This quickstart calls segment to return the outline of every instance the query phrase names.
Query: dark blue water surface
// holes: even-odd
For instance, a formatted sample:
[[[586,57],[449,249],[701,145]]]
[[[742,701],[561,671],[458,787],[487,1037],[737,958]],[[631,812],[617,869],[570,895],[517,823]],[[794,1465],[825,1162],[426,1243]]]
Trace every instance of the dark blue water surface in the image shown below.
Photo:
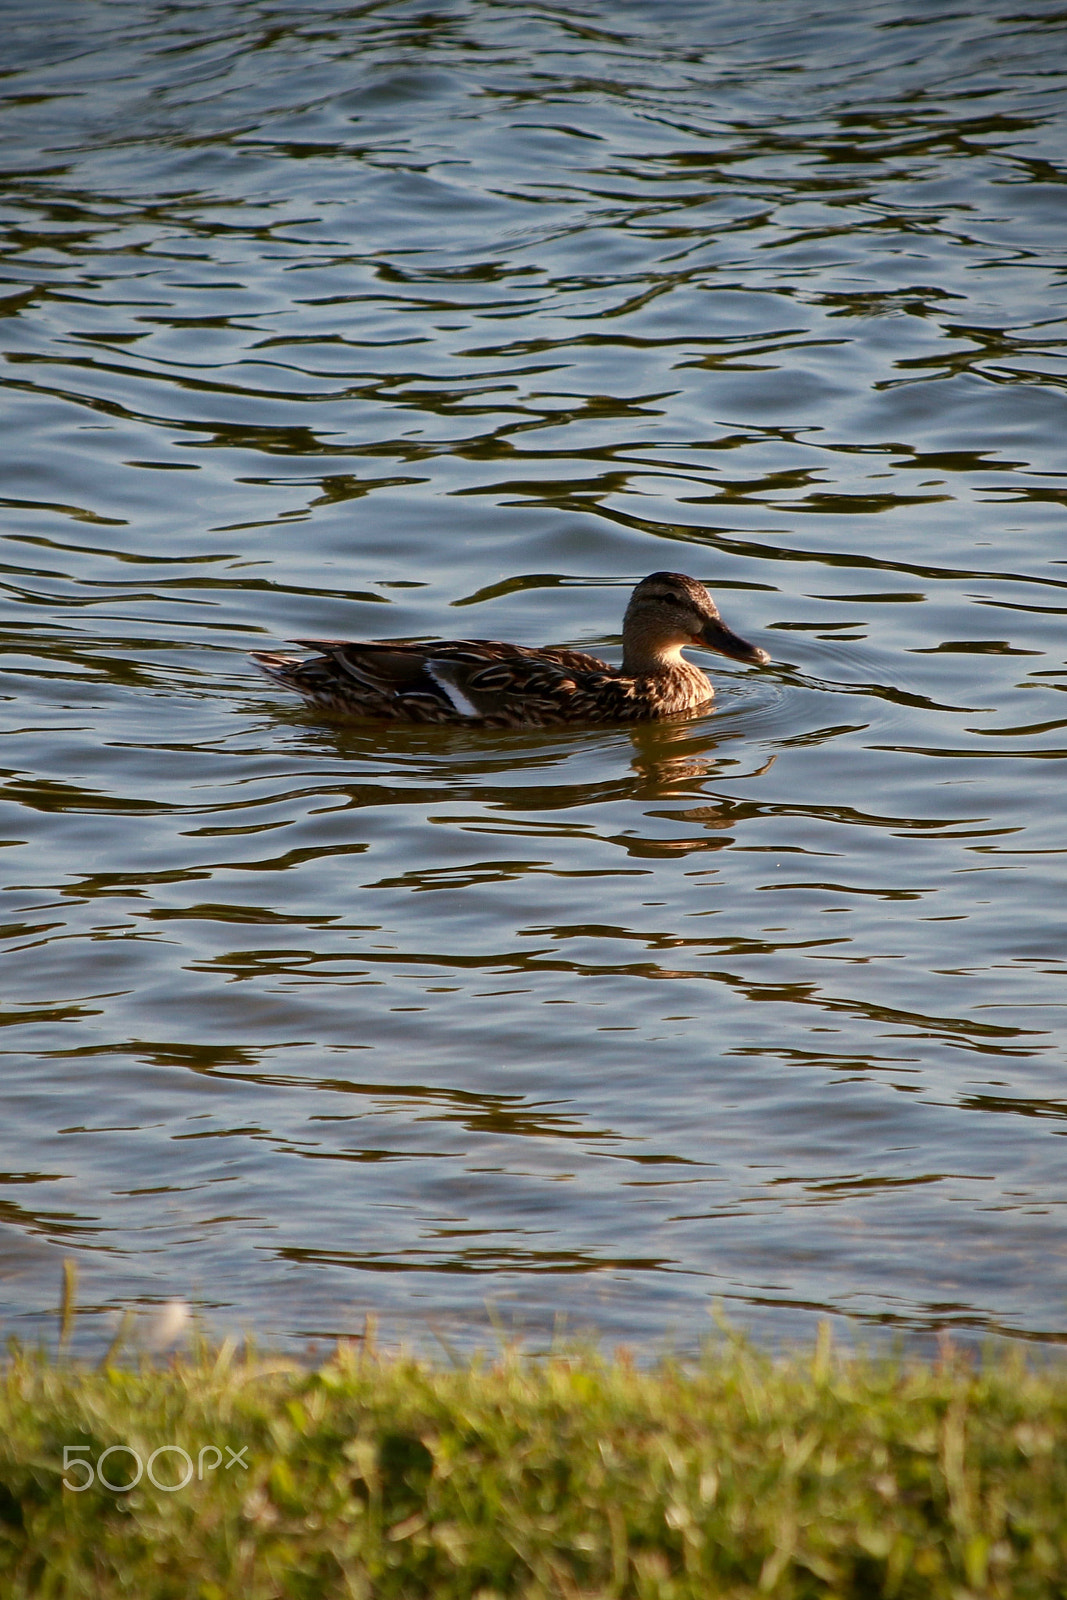
[[[537,1340],[561,1323],[627,1339],[695,1344],[715,1311],[769,1339],[805,1337],[816,1314],[919,1332],[947,1326],[1067,1339],[1067,967],[1064,800],[1067,667],[1067,14],[1059,3],[645,0],[250,3],[49,0],[6,6],[0,74],[3,628],[0,1282],[8,1330],[31,1338],[50,1328],[62,1258],[78,1262],[84,1328],[100,1339],[120,1308],[185,1298],[209,1326],[288,1343],[358,1330],[372,1311],[391,1329],[476,1341],[493,1317]],[[634,580],[666,566],[707,581],[730,624],[773,654],[762,671],[714,659],[715,713],[662,726],[516,732],[326,723],[255,673],[245,652],[295,636],[476,636],[588,645],[617,660],[621,613]]]

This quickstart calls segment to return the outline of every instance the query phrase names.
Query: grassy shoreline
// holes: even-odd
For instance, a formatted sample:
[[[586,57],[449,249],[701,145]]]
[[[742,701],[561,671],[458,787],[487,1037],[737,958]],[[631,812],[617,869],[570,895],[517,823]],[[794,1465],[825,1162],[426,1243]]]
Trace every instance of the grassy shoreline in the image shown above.
[[[693,1363],[664,1363],[653,1370],[581,1349],[535,1359],[514,1351],[449,1367],[348,1344],[317,1367],[207,1346],[163,1364],[81,1366],[11,1348],[0,1385],[0,1593],[21,1597],[136,1596],[141,1600],[266,1600],[355,1596],[365,1600],[627,1597],[649,1600],[731,1597],[1062,1597],[1067,1590],[1067,1368],[1001,1349],[978,1361],[950,1353],[937,1362],[835,1355],[825,1333],[813,1349],[774,1359],[727,1340]]]

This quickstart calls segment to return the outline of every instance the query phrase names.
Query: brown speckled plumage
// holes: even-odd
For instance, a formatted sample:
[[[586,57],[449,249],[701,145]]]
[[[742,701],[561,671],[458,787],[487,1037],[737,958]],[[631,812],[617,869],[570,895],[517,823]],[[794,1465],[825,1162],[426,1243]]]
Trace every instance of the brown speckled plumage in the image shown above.
[[[641,581],[634,590],[623,623],[624,664],[618,669],[585,652],[548,647],[531,648],[487,640],[446,641],[423,644],[298,640],[294,642],[317,653],[305,660],[274,652],[257,652],[253,658],[268,675],[322,708],[349,716],[397,719],[417,723],[471,723],[492,727],[533,727],[575,723],[655,720],[699,710],[709,704],[715,692],[705,674],[681,655],[681,647],[695,644],[756,665],[769,661],[767,652],[740,639],[726,627],[705,587],[682,574],[659,572]]]

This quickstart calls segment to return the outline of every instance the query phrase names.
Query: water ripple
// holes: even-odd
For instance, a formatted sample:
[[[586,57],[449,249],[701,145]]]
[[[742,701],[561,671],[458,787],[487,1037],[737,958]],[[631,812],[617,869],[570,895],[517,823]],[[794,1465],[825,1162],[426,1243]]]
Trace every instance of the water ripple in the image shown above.
[[[10,1326],[45,1326],[63,1255],[78,1256],[94,1321],[127,1302],[196,1298],[213,1328],[255,1327],[283,1341],[353,1329],[370,1308],[417,1336],[422,1318],[474,1339],[490,1313],[539,1337],[564,1317],[614,1336],[698,1340],[712,1305],[773,1337],[824,1313],[912,1332],[947,1326],[1062,1341],[1067,1287],[1058,1137],[1063,1127],[1062,793],[1063,519],[1063,11],[1041,0],[1019,15],[792,3],[738,15],[724,0],[549,7],[492,0],[416,4],[86,9],[43,2],[7,17],[3,126],[0,630],[7,650],[0,778],[3,1107],[12,1150],[0,1205]],[[288,702],[247,664],[248,649],[295,636],[490,637],[588,647],[617,662],[622,611],[634,580],[665,566],[708,581],[729,621],[773,654],[759,673],[709,659],[718,694],[711,714],[649,727],[508,731],[331,724]]]

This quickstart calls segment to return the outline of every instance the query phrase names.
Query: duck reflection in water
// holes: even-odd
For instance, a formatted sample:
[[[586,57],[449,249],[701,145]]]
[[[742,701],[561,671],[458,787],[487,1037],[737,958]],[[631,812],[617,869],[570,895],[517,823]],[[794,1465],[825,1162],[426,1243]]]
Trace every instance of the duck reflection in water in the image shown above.
[[[722,729],[710,723],[676,720],[667,722],[643,724],[629,729],[629,736],[634,749],[633,770],[642,781],[635,791],[636,797],[657,799],[683,795],[687,793],[702,794],[701,782],[725,762],[719,751],[724,739]],[[768,770],[777,756],[773,751],[762,764],[750,769],[751,775],[758,776]],[[700,811],[689,813],[697,817]]]

